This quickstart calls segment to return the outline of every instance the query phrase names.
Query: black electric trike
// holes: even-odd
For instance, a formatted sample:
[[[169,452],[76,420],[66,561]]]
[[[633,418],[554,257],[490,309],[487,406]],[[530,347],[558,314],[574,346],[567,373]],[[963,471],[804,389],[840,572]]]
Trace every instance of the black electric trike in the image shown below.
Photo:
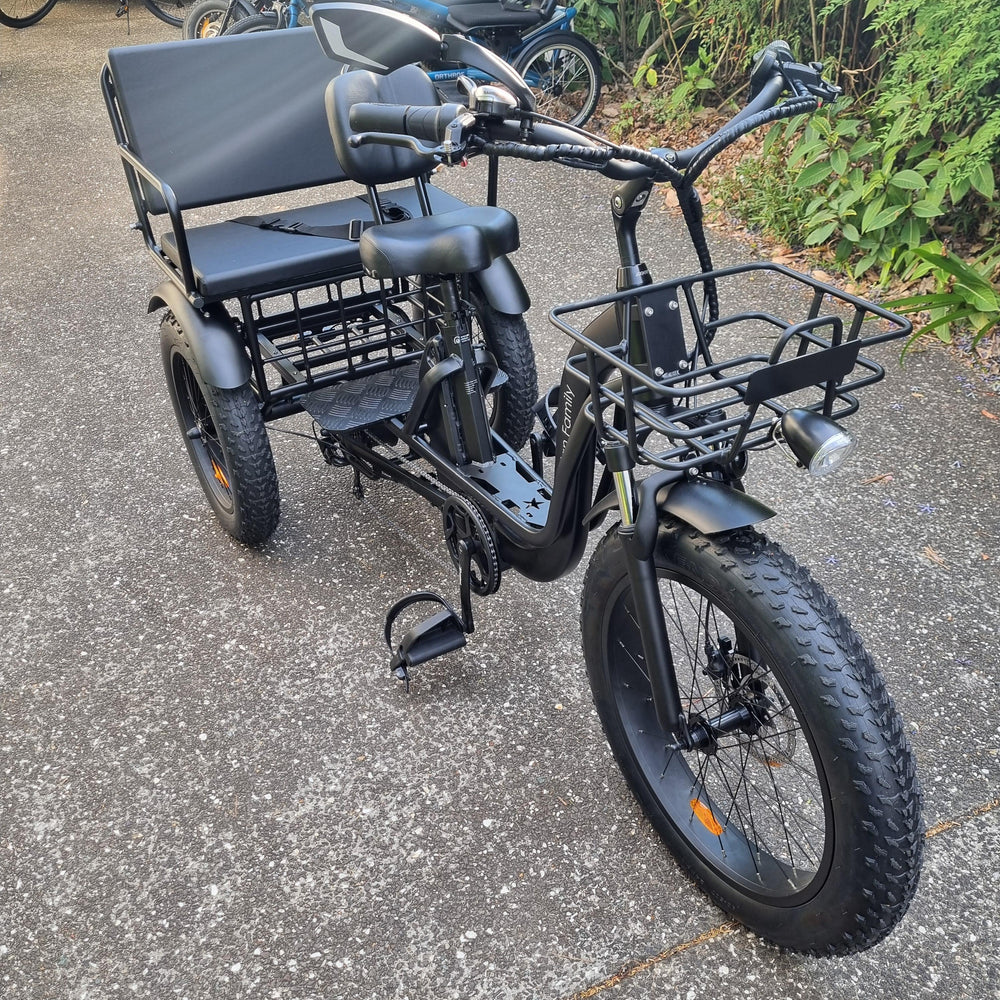
[[[620,770],[660,836],[697,882],[726,911],[778,946],[816,954],[850,953],[880,941],[903,916],[917,885],[922,845],[919,789],[909,744],[880,674],[852,626],[809,573],[756,527],[775,512],[744,490],[751,455],[778,446],[815,474],[833,470],[852,449],[842,422],[858,409],[858,392],[885,373],[862,349],[909,333],[907,321],[870,302],[770,262],[713,270],[694,183],[711,158],[753,128],[811,110],[836,94],[817,64],[799,64],[783,42],[770,44],[754,62],[748,105],[711,138],[689,150],[627,148],[537,114],[525,83],[497,58],[394,12],[352,2],[315,5],[311,29],[180,44],[167,53],[114,50],[104,74],[104,89],[145,242],[167,277],[149,303],[161,318],[162,363],[182,436],[209,501],[223,527],[243,543],[264,544],[279,522],[278,483],[266,433],[269,422],[307,412],[322,457],[353,475],[358,493],[373,478],[399,482],[440,509],[442,533],[457,570],[457,601],[426,591],[402,598],[386,614],[391,671],[406,684],[419,664],[463,647],[473,629],[473,598],[495,594],[509,571],[547,582],[578,566],[591,531],[604,527],[584,578],[581,616],[584,658],[597,710]],[[569,347],[560,384],[538,396],[524,285],[508,257],[520,244],[516,217],[496,206],[499,164],[505,158],[551,161],[613,179],[611,218],[620,258],[613,289],[551,312]],[[655,282],[640,254],[635,227],[657,183],[674,185],[694,247],[697,270]],[[163,139],[165,97],[140,81],[153,62],[194,96],[206,73],[236,96],[210,131]],[[189,226],[184,215],[202,206],[347,179],[363,186],[360,196]],[[471,159],[487,163],[487,204],[466,206],[430,184],[432,170]],[[475,64],[500,83],[466,85],[466,103],[442,103],[418,61]],[[239,75],[263,47],[256,93],[267,92],[281,113],[264,119],[257,104],[240,105]],[[422,605],[431,613],[404,632],[393,626]],[[794,316],[777,315],[775,303],[800,303]],[[171,229],[159,236],[153,225],[165,213]]]

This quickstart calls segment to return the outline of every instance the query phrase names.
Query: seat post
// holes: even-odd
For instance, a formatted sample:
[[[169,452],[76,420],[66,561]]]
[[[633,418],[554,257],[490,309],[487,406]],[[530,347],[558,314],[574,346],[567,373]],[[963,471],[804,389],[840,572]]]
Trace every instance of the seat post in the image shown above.
[[[428,280],[440,282],[442,308],[441,331],[446,353],[461,358],[462,366],[451,381],[456,414],[468,461],[486,465],[494,460],[492,437],[481,385],[475,362],[470,319],[468,309],[459,297],[456,275],[442,275]]]

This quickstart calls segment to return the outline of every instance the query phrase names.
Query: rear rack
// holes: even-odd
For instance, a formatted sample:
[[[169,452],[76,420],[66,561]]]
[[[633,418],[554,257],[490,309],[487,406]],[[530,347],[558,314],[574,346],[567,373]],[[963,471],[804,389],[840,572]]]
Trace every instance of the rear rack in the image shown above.
[[[601,440],[625,443],[634,462],[676,471],[731,464],[742,451],[772,445],[775,423],[786,410],[800,406],[839,420],[858,411],[857,391],[884,378],[884,368],[859,350],[910,334],[910,322],[868,301],[780,265],[761,262],[695,275],[556,307],[549,319],[583,349],[566,360],[567,375],[586,385],[590,398],[582,412],[596,427]],[[617,346],[605,347],[588,335],[587,321],[608,308],[618,310],[623,339]],[[793,303],[801,300],[804,318],[794,322],[772,314],[774,303]],[[714,286],[722,303],[721,319],[709,320],[707,301]],[[735,302],[744,307],[756,300],[761,308],[726,314],[725,303]],[[725,341],[726,355],[719,360],[712,351]],[[591,314],[574,318],[574,326],[563,317],[577,313]]]
[[[248,296],[243,301],[243,326],[259,396],[263,400],[265,420],[289,411],[303,396],[337,384],[387,372],[416,363],[422,356],[428,325],[440,317],[442,307],[434,293],[405,280],[379,281],[355,274],[318,285],[314,283]]]

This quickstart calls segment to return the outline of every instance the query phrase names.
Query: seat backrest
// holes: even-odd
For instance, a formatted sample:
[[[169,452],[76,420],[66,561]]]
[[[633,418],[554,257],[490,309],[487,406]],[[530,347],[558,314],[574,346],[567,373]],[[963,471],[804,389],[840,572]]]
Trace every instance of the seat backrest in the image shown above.
[[[171,186],[182,210],[345,180],[334,149],[326,118],[324,96],[328,82],[340,72],[342,66],[325,56],[311,27],[111,49],[107,57],[116,99],[130,147],[152,172]],[[151,210],[163,211],[162,200],[147,186],[145,191]]]
[[[440,104],[440,98],[433,83],[424,71],[413,65],[406,65],[386,75],[377,75],[369,71],[357,70],[335,77],[330,83],[326,93],[326,105],[329,127],[337,157],[346,175],[359,183],[376,185],[415,177],[427,173],[431,166],[427,158],[408,149],[372,143],[353,149],[347,140],[356,130],[350,127],[349,115],[352,106],[359,103],[415,105],[431,106]]]

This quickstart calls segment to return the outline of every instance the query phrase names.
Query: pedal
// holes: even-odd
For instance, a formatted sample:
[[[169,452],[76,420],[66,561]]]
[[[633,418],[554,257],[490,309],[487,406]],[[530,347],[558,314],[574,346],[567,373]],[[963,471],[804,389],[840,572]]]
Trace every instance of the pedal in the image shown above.
[[[410,683],[409,668],[466,646],[467,628],[460,617],[444,599],[430,592],[418,592],[400,600],[387,612],[384,635],[391,653],[390,670],[395,677],[404,683],[408,692]],[[407,631],[393,653],[392,627],[399,614],[408,607],[421,602],[439,603],[443,609]]]

